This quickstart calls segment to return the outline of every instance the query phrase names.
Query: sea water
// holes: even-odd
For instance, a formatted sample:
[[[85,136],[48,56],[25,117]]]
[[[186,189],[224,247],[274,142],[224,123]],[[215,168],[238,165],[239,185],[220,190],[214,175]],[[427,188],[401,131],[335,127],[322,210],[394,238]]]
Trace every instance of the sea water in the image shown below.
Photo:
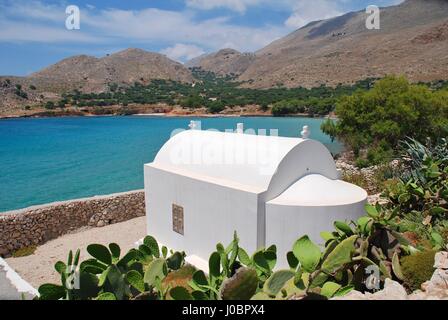
[[[172,131],[181,128],[187,129],[191,120],[201,121],[202,129],[215,129],[220,130],[235,129],[238,122],[244,123],[245,129],[278,129],[279,136],[298,137],[303,126],[308,125],[311,131],[311,138],[323,142],[333,154],[339,152],[342,147],[340,143],[334,142],[319,129],[323,119],[303,118],[238,117],[197,118],[177,117],[133,116],[129,117],[79,117],[57,118],[25,118],[0,120],[0,212],[58,201],[115,193],[143,188],[143,165],[152,161],[161,147],[170,138]]]

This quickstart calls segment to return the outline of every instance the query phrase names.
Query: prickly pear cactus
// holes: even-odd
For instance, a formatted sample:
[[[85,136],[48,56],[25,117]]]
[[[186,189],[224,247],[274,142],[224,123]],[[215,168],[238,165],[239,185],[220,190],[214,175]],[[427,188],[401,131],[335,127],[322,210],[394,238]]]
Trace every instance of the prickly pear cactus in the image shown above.
[[[221,287],[220,293],[223,300],[247,300],[251,299],[256,292],[258,285],[258,278],[257,274],[255,270],[251,268],[242,267],[230,278],[226,279],[223,283]]]
[[[188,283],[192,280],[193,276],[193,274],[198,270],[193,266],[188,264],[175,271],[170,272],[164,279],[162,282],[162,285],[164,289],[180,287],[189,288]]]
[[[293,271],[287,270],[281,270],[272,274],[270,278],[266,281],[263,288],[265,292],[273,296],[276,296],[285,285],[291,278],[294,278],[295,274]]]

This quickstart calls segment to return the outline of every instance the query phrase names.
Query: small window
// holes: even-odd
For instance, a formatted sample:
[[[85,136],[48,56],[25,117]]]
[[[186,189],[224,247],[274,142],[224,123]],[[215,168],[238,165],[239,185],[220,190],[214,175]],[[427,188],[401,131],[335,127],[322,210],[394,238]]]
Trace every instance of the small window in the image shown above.
[[[172,207],[173,230],[173,231],[179,234],[184,235],[184,211],[183,207],[173,204]]]

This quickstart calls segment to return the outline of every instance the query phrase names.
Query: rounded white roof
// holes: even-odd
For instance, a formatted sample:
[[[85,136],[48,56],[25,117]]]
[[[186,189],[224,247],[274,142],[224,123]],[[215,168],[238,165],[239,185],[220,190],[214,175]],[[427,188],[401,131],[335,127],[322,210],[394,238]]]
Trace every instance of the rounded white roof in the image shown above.
[[[302,178],[291,186],[278,197],[268,202],[268,204],[276,205],[295,206],[334,206],[358,203],[366,200],[368,195],[365,190],[355,185],[339,180],[333,180],[318,174],[311,174]]]
[[[292,138],[232,133],[212,131],[188,130],[179,133],[172,137],[160,150],[151,166],[170,171],[191,176],[199,179],[216,181],[218,183],[236,185],[257,192],[263,192],[270,190],[271,198],[277,196],[298,179],[310,173],[318,173],[333,179],[337,179],[337,171],[332,156],[326,147],[318,141]]]

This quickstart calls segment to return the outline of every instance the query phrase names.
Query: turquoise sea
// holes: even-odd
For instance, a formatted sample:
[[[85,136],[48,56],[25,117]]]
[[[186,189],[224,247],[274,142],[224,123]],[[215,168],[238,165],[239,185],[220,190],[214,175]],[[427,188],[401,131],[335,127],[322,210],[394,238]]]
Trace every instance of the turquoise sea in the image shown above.
[[[339,143],[333,142],[319,130],[322,119],[300,118],[282,118],[260,117],[234,118],[173,118],[141,116],[131,117],[83,117],[63,118],[11,119],[0,120],[0,212],[46,203],[126,191],[143,188],[143,164],[151,162],[161,147],[169,138],[173,129],[186,128],[191,120],[202,121],[202,129],[235,129],[238,122],[243,122],[246,129],[278,129],[280,136],[298,137],[302,127],[309,124],[312,133],[311,138],[321,141],[335,154],[343,148]]]

